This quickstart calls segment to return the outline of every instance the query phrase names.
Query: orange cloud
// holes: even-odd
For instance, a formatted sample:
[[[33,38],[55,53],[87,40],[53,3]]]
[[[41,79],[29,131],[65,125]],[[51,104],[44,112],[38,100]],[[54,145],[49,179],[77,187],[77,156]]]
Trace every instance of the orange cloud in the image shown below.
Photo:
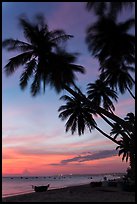
[[[69,160],[72,158],[76,157],[76,154],[52,154],[48,153],[42,154],[24,154],[19,152],[14,149],[3,148],[2,157],[3,155],[2,166],[2,171],[3,175],[9,174],[18,174],[22,175],[27,172],[25,170],[26,168],[29,173],[29,175],[47,175],[71,173],[96,173],[126,171],[128,164],[121,161],[121,158],[117,156],[112,156],[107,158],[97,159],[86,161],[84,161],[80,163],[76,161],[71,163],[69,163],[66,165],[56,165],[56,168],[54,164],[59,164],[64,160]],[[83,155],[85,154],[86,155],[84,152]]]

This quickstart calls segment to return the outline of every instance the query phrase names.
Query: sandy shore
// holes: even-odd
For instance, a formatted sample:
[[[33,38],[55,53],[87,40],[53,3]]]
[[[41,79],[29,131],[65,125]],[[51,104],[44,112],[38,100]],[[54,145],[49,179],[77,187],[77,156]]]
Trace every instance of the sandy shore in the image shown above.
[[[61,189],[48,190],[47,192],[42,192],[32,193],[21,195],[14,196],[6,198],[3,198],[3,202],[135,202],[135,193],[133,192],[126,192],[117,187],[109,187],[105,186],[101,187],[95,187],[93,188],[89,186],[91,185],[80,185],[82,186],[77,186],[69,187]]]

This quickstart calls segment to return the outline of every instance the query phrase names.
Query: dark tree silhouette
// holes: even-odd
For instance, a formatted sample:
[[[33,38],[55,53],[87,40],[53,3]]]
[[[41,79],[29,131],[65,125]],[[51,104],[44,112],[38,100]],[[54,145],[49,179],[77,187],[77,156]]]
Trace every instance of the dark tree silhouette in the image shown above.
[[[131,72],[132,72],[136,71],[133,65],[135,61],[135,36],[132,35],[128,33],[129,29],[134,25],[135,21],[134,19],[127,20],[126,22],[118,23],[114,20],[106,17],[102,17],[93,25],[88,28],[87,33],[86,41],[88,45],[89,50],[92,54],[94,56],[99,59],[100,65],[101,77],[113,88],[119,88],[120,92],[123,94],[127,90],[128,90],[132,97],[135,98],[130,89],[134,86],[135,82],[132,76],[131,77]]]
[[[128,113],[124,119],[126,119],[124,120],[128,122],[126,123],[130,123],[134,128],[135,126],[135,117],[134,113],[130,112],[131,113]]]
[[[80,135],[84,133],[85,129],[88,128],[91,132],[91,128],[92,130],[96,124],[96,123],[92,116],[92,110],[88,107],[82,102],[76,98],[65,95],[60,98],[65,100],[66,102],[67,100],[67,104],[60,107],[58,111],[63,111],[59,114],[59,118],[61,118],[63,120],[69,117],[69,118],[66,124],[66,131],[67,131],[71,128],[72,135],[76,130],[76,129],[78,130],[78,134]]]
[[[126,160],[126,163],[129,159],[130,161],[130,165],[133,176],[134,178],[135,170],[135,133],[131,132],[129,133],[131,134],[129,134],[125,137],[122,136],[120,140],[119,141],[120,145],[118,145],[116,149],[119,150],[119,156],[122,155],[122,161]],[[121,133],[121,131],[124,131],[120,125],[116,123],[115,122],[113,129],[111,131],[110,135],[114,135],[114,139],[116,139]],[[126,117],[125,116],[125,120],[129,123],[134,127],[135,125],[135,117],[133,113],[128,113]]]
[[[64,121],[64,120],[68,119],[66,123],[66,132],[70,129],[73,135],[78,129],[78,133],[79,135],[84,134],[85,129],[88,128],[90,132],[95,128],[97,130],[103,135],[112,141],[117,144],[121,144],[118,141],[111,137],[98,127],[93,117],[93,114],[96,115],[96,112],[95,112],[88,106],[87,105],[76,98],[74,97],[70,97],[66,95],[65,95],[60,98],[66,101],[66,105],[62,105],[58,110],[60,112],[59,117],[60,118]]]
[[[37,95],[40,92],[42,83],[43,81],[43,90],[45,91],[46,84],[49,84],[54,87],[57,91],[61,90],[64,84],[68,85],[72,84],[75,78],[74,72],[79,72],[84,73],[84,69],[82,66],[74,65],[73,63],[76,58],[75,54],[67,53],[63,50],[60,49],[60,43],[65,41],[72,37],[72,35],[68,35],[62,30],[57,30],[49,31],[48,26],[45,22],[44,16],[38,14],[35,19],[34,23],[30,22],[26,17],[20,17],[19,21],[22,29],[27,42],[19,41],[21,40],[8,39],[4,40],[2,44],[8,51],[21,51],[22,53],[16,56],[9,59],[9,63],[5,67],[5,74],[9,75],[13,74],[20,66],[24,66],[22,74],[20,78],[20,85],[22,89],[26,88],[26,87],[31,77],[33,80],[31,86],[31,92],[33,96]]]
[[[100,78],[95,81],[95,83],[89,83],[88,86],[88,90],[87,88],[88,92],[87,90],[88,97],[91,101],[91,102],[97,106],[101,106],[102,103],[103,107],[107,110],[111,110],[109,111],[111,112],[115,110],[115,108],[111,99],[115,100],[116,102],[117,100],[117,93],[108,86],[107,83]]]
[[[133,78],[130,73],[131,72],[135,72],[135,68],[131,66],[125,66],[124,64],[120,63],[119,64],[116,60],[110,59],[108,61],[107,59],[101,68],[100,67],[101,73],[100,75],[104,81],[108,83],[108,85],[117,91],[118,88],[121,94],[124,94],[128,89],[128,91],[133,98],[135,99],[135,97],[131,90],[135,84],[135,82]]]
[[[103,17],[97,20],[97,21],[87,29],[87,33],[86,42],[87,42],[89,51],[91,52],[93,56],[98,58],[102,66],[102,64],[106,59],[113,58],[119,62],[121,61],[124,62],[124,61],[129,64],[134,63],[135,59],[135,36],[134,36],[128,32],[135,24],[135,20],[134,19],[130,19],[124,22],[118,23],[114,20],[109,18],[110,17]]]

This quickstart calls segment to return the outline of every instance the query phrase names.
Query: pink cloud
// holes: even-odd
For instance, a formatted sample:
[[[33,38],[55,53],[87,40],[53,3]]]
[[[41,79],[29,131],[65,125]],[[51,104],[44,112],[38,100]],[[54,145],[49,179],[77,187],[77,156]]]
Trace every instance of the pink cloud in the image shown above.
[[[3,169],[3,173],[16,173],[21,174],[25,171],[23,170],[26,169],[33,175],[39,174],[40,175],[46,175],[59,173],[98,173],[121,172],[125,172],[129,164],[125,162],[122,162],[120,157],[116,156],[113,156],[108,158],[98,160],[86,161],[80,164],[76,162],[70,163],[66,165],[58,166],[60,167],[56,168],[50,164],[59,163],[63,160],[68,160],[76,156],[76,155],[71,153],[70,155],[68,154],[40,154],[24,155],[10,148],[8,152],[7,149],[3,154],[3,163],[2,167]]]

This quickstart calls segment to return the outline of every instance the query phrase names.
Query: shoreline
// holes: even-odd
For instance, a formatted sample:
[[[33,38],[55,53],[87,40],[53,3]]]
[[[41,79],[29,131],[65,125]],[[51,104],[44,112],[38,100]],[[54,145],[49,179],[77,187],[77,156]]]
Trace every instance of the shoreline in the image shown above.
[[[2,199],[3,199],[16,196],[24,195],[28,194],[35,193],[34,190],[30,190],[30,191],[23,192],[25,191],[11,194],[3,195],[2,194]],[[88,185],[88,183],[84,184],[82,183],[80,184],[74,185],[70,185],[62,187],[58,187],[56,188],[57,187],[49,189],[48,190],[48,191],[55,190],[56,190],[60,189],[58,190],[71,187],[79,186]]]
[[[25,194],[7,197],[2,198],[2,202],[135,202],[135,192],[127,192],[123,191],[118,187],[110,187],[106,186],[96,187],[92,188],[89,184],[83,184],[85,185],[80,185],[67,187],[58,189],[52,189],[45,192],[37,192],[39,193],[34,192]]]

